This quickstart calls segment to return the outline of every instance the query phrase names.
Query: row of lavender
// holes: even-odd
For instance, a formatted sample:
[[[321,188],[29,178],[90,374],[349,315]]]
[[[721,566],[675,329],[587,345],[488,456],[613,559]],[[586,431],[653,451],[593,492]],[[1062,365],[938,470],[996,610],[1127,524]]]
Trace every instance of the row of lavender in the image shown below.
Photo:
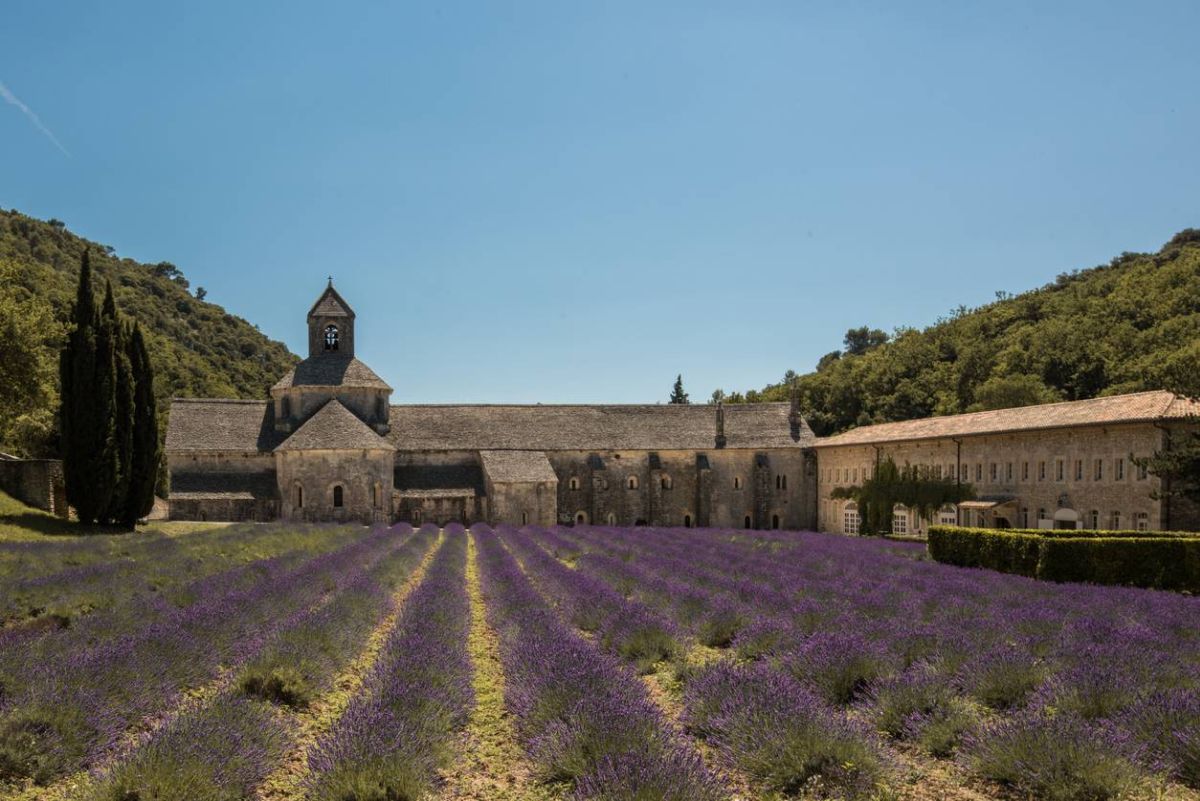
[[[271,738],[278,728],[266,725],[271,712],[242,699],[242,695],[273,695],[286,688],[291,702],[302,703],[305,695],[319,690],[355,642],[386,609],[394,584],[413,569],[437,532],[406,538],[403,531],[378,529],[332,551],[305,559],[292,554],[222,571],[193,583],[182,607],[165,600],[130,604],[87,620],[91,625],[49,634],[29,647],[3,654],[5,694],[0,704],[0,780],[27,778],[41,784],[115,754],[128,733],[146,719],[178,706],[185,690],[213,681],[222,669],[238,674],[232,688],[202,714],[188,714],[170,722],[112,781],[152,782],[147,776],[202,770],[204,761],[187,760],[188,750],[179,751],[180,763],[166,757],[176,753],[175,742],[198,748],[197,728],[237,725],[247,736],[223,738],[223,747],[248,747],[255,738]],[[239,759],[214,761],[232,782]]]
[[[61,544],[58,549],[44,542],[0,543],[3,555],[8,557],[0,574],[0,623],[6,636],[33,634],[58,626],[72,625],[87,615],[154,593],[174,593],[176,589],[232,563],[245,564],[287,553],[320,553],[346,543],[354,532],[349,529],[332,531],[311,526],[276,525],[251,527],[242,526],[170,537],[152,531],[135,535],[89,537]]]
[[[485,526],[472,528],[477,541],[482,590],[490,626],[498,633],[505,680],[506,705],[514,715],[518,736],[530,757],[540,781],[566,784],[577,799],[655,799],[659,801],[703,801],[729,797],[712,775],[707,772],[697,755],[674,735],[632,671],[564,624],[533,585],[505,545],[526,558],[537,556],[514,530],[502,528],[500,537]],[[594,629],[609,648],[616,647],[626,622],[609,625],[598,621]],[[600,618],[607,618],[610,612],[627,621],[619,607],[603,606]],[[526,567],[541,585],[546,576],[527,560]],[[584,613],[581,605],[570,602],[567,613],[577,618]],[[597,596],[602,604],[616,600],[600,591]]]
[[[938,757],[957,753],[964,763],[987,777],[1042,793],[1062,792],[1068,797],[1114,794],[1150,771],[1195,786],[1200,783],[1200,601],[1176,595],[1114,588],[1048,585],[1009,576],[951,568],[920,560],[912,547],[819,535],[654,529],[630,530],[593,528],[531,531],[546,550],[573,564],[584,582],[599,580],[673,622],[687,639],[732,649],[735,654],[691,676],[684,691],[692,731],[719,744],[732,763],[767,784],[785,790],[813,781],[839,784],[850,792],[865,791],[886,776],[889,750],[878,737],[914,740]]]

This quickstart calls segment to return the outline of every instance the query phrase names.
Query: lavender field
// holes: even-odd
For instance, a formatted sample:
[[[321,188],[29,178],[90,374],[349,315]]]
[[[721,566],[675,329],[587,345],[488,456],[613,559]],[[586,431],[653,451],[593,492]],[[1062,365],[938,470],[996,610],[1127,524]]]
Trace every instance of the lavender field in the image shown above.
[[[385,801],[403,799],[596,799],[618,801],[814,798],[893,799],[1200,799],[1200,599],[1156,591],[1054,584],[930,562],[923,545],[808,533],[686,529],[423,527],[272,526],[234,526],[173,537],[152,534],[0,543],[0,798]]]

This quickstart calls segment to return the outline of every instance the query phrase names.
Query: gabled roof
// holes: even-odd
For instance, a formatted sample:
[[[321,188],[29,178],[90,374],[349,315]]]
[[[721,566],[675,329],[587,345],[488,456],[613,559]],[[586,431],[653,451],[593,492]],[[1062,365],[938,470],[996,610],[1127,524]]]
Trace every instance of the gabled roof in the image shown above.
[[[186,399],[178,398],[171,401],[165,445],[166,452],[269,452],[283,439],[275,430],[272,404],[265,401],[218,399]]]
[[[389,440],[400,450],[528,450],[537,451],[580,450],[715,450],[716,409],[708,405],[538,405],[404,405],[391,407]],[[808,427],[802,424],[796,440],[791,436],[788,403],[733,404],[725,407],[726,448],[762,449],[807,447],[816,439]]]
[[[271,389],[280,390],[296,386],[340,387],[359,387],[391,390],[390,386],[385,382],[364,363],[353,357],[346,355],[327,353],[322,353],[303,360],[277,382]]]
[[[828,447],[968,436],[1110,424],[1180,420],[1200,414],[1200,404],[1178,397],[1168,391],[1151,391],[1084,400],[1005,409],[864,426],[837,435],[816,440],[815,447]]]
[[[329,401],[281,444],[276,447],[275,451],[314,450],[395,450],[394,446],[370,428],[339,401],[334,399]]]
[[[479,452],[484,473],[492,482],[509,483],[557,482],[557,476],[543,451],[499,451],[485,450]]]
[[[355,314],[349,305],[334,288],[331,280],[327,287],[311,308],[308,316],[343,316],[353,319]]]

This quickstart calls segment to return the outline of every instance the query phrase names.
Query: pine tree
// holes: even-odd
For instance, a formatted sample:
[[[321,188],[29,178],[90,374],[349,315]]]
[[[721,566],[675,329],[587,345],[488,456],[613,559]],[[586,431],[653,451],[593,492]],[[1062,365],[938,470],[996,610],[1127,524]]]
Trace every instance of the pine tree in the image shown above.
[[[681,373],[679,374],[674,384],[669,400],[669,404],[688,404],[690,403],[688,394],[684,391]]]
[[[105,519],[111,501],[115,480],[114,423],[112,411],[115,400],[113,349],[95,303],[89,254],[86,249],[81,260],[80,277],[72,318],[73,327],[60,358],[61,403],[60,414],[64,476],[68,502],[74,507],[81,522],[90,523]]]
[[[153,384],[153,371],[139,324],[135,323],[128,341],[128,358],[131,365],[134,384],[134,410],[132,452],[128,493],[122,522],[131,526],[151,511],[154,499],[154,491],[161,454],[159,444],[157,407]]]

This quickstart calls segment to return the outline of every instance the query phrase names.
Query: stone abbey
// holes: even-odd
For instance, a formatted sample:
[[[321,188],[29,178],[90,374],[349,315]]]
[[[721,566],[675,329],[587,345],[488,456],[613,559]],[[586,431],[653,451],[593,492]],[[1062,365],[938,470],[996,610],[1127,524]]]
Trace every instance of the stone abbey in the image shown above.
[[[1137,470],[1129,458],[1158,450],[1199,409],[1165,391],[863,427],[834,437],[817,438],[801,416],[795,395],[789,403],[713,405],[394,405],[389,385],[355,356],[354,311],[330,283],[308,313],[308,356],[272,387],[270,401],[177,399],[172,402],[166,445],[170,482],[170,516],[176,519],[471,523],[645,525],[809,529],[854,533],[858,524],[853,502],[832,500],[832,488],[865,480],[878,460],[890,455],[899,463],[925,464],[977,487],[979,499],[942,512],[939,520],[996,526],[1195,527],[1194,513],[1153,497],[1160,481]],[[897,527],[915,533],[931,523],[897,509]]]

